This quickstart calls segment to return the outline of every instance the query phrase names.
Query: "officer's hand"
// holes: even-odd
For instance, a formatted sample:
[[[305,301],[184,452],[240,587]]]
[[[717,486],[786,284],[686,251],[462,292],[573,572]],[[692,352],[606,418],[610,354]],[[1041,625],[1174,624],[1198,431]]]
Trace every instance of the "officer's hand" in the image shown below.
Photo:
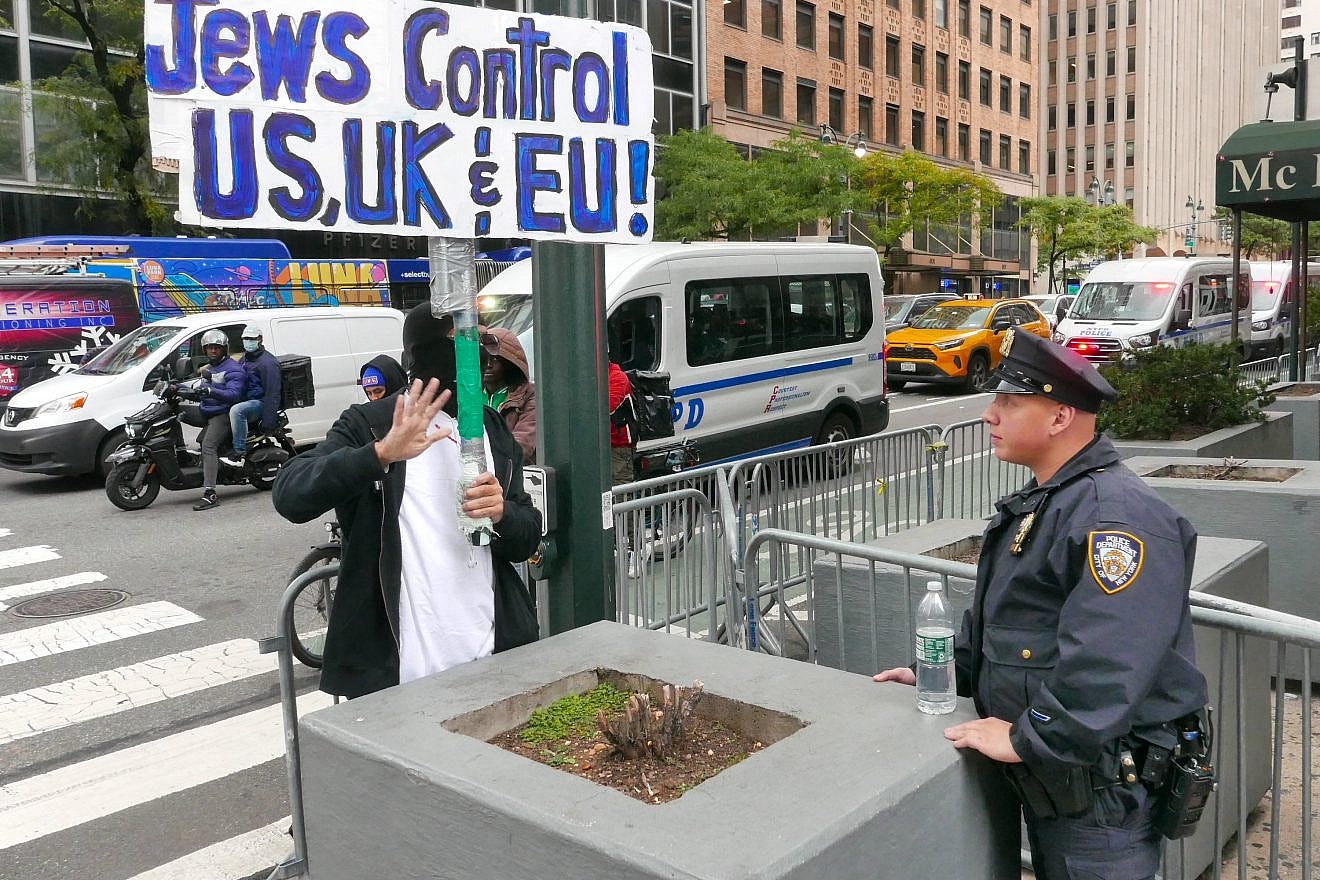
[[[449,391],[439,392],[439,379],[433,379],[423,388],[420,380],[414,380],[407,392],[399,395],[396,401],[391,428],[384,438],[374,444],[375,452],[383,468],[394,462],[413,459],[435,443],[450,436],[449,428],[440,428],[428,436],[427,432],[439,412],[450,397]]]
[[[957,748],[962,749],[969,748],[977,751],[992,759],[1005,763],[1021,763],[1022,760],[1013,747],[1009,735],[1011,727],[1010,722],[991,717],[964,723],[946,729],[943,734]]]
[[[462,508],[467,515],[474,518],[489,517],[492,523],[498,523],[502,518],[504,507],[503,490],[493,473],[487,472],[481,474],[474,480],[465,493]]]
[[[873,681],[878,682],[885,682],[892,681],[911,686],[916,685],[916,679],[915,672],[907,667],[899,667],[885,670],[873,676]]]

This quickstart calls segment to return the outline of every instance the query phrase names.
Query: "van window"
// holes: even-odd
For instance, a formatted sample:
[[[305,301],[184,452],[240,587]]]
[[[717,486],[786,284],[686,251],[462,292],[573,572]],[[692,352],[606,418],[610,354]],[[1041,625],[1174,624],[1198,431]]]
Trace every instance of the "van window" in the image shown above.
[[[172,367],[179,358],[187,358],[190,363],[189,376],[194,373],[208,360],[201,346],[201,337],[214,327],[195,332],[180,344],[159,364],[150,372],[144,387],[149,387],[156,381],[163,377],[166,367]],[[224,331],[229,341],[229,355],[232,359],[237,354],[242,355],[241,332],[245,324],[230,324],[218,328]]]
[[[620,303],[608,319],[607,326],[610,354],[624,370],[654,371],[660,366],[660,349],[657,341],[663,338],[661,331],[661,304],[658,296],[645,296]]]
[[[871,326],[871,315],[868,278],[863,274],[842,276],[827,275],[815,276],[791,276],[782,280],[787,312],[785,316],[785,350],[801,350],[832,345],[861,338]]]
[[[1228,276],[1224,274],[1207,274],[1198,276],[1197,283],[1197,294],[1198,316],[1205,317],[1229,313],[1231,309],[1230,292],[1228,286]]]
[[[694,366],[752,358],[777,353],[782,332],[778,278],[771,277],[695,281],[688,284],[685,293],[686,352],[688,364]]]
[[[1174,292],[1172,283],[1163,282],[1091,282],[1083,285],[1070,310],[1070,318],[1089,320],[1155,320],[1163,315]]]
[[[86,361],[76,372],[95,375],[116,375],[130,370],[146,359],[159,348],[181,333],[182,328],[155,324],[142,326]]]
[[[854,341],[862,339],[871,328],[873,321],[872,304],[869,287],[869,277],[864,274],[838,276],[842,313],[842,339],[846,341]]]

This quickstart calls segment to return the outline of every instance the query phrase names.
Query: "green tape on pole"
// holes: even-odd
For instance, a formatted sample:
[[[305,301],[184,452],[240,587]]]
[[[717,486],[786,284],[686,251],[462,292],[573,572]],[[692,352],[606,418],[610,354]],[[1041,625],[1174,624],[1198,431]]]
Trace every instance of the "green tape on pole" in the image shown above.
[[[456,329],[455,338],[458,408],[458,425],[460,437],[464,439],[480,438],[484,431],[484,396],[482,386],[479,333],[475,327]]]

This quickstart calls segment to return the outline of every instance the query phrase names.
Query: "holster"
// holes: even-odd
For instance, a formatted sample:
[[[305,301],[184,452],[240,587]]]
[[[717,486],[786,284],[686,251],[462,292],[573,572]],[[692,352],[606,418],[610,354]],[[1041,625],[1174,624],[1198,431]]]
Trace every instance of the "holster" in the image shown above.
[[[1081,816],[1091,809],[1094,799],[1090,772],[1087,768],[1074,767],[1060,773],[1054,778],[1047,781],[1037,776],[1023,763],[1005,765],[1008,779],[1023,803],[1037,819]]]

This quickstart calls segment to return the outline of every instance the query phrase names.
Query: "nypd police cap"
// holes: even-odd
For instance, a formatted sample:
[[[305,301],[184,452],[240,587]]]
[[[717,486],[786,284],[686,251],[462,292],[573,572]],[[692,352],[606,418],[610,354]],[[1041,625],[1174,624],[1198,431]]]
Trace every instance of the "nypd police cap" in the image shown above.
[[[1092,364],[1075,352],[1033,334],[1008,330],[1001,348],[1002,361],[983,389],[995,393],[1038,394],[1088,412],[1097,412],[1102,402],[1115,400],[1117,392]]]

